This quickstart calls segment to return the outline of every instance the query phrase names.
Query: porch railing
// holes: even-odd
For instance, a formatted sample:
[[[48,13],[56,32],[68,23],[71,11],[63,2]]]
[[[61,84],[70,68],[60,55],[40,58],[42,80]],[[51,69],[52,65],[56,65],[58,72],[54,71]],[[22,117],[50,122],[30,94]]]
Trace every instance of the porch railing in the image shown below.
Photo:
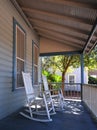
[[[81,84],[79,83],[69,84],[71,83],[64,83],[64,93],[65,99],[77,99],[81,100],[81,92],[82,88],[81,90]],[[55,83],[49,83],[49,85],[50,89],[54,89],[55,88],[56,89],[62,86],[62,83],[57,83],[59,82]],[[52,93],[52,94],[56,94],[57,91],[53,92]]]
[[[93,85],[87,84],[88,85],[83,85],[83,96],[82,94],[83,100],[85,103],[95,116],[97,119],[97,85]]]

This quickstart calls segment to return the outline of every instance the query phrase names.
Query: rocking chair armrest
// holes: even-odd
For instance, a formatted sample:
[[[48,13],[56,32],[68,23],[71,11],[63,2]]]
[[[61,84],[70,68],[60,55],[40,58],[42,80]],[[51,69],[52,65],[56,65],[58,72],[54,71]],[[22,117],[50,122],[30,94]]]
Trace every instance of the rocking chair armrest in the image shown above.
[[[43,93],[50,92],[49,90],[44,90]]]
[[[37,91],[36,93],[34,92],[35,93],[30,93],[26,95],[28,96],[32,95],[36,97],[38,95]],[[39,94],[40,94],[40,93],[39,92]]]
[[[26,95],[30,96],[31,95],[35,95],[35,93],[30,93]]]

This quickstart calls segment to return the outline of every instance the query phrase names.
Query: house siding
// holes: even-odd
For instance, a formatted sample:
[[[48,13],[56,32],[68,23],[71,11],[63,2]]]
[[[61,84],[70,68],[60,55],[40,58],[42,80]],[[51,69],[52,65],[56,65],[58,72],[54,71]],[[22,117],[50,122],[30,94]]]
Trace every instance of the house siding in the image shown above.
[[[0,119],[1,119],[22,107],[25,103],[25,93],[24,88],[15,90],[16,91],[12,91],[12,84],[13,66],[13,19],[14,17],[17,21],[22,27],[25,31],[26,33],[26,56],[25,71],[33,73],[32,72],[32,40],[34,40],[37,44],[39,43],[39,39],[35,32],[34,31],[32,32],[25,22],[16,9],[9,0],[1,0],[0,3]]]

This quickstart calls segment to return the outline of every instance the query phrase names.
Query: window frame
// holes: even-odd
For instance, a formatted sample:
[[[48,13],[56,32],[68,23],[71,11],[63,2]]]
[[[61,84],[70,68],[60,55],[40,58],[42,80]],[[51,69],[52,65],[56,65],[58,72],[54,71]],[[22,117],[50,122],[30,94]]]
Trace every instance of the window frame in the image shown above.
[[[19,89],[24,88],[24,86],[18,87],[17,86],[17,49],[16,51],[17,47],[17,38],[16,34],[17,32],[16,33],[18,27],[25,35],[24,38],[24,70],[25,72],[25,68],[26,54],[26,33],[24,29],[22,27],[17,21],[14,17],[13,19],[13,72],[12,85],[12,91]]]

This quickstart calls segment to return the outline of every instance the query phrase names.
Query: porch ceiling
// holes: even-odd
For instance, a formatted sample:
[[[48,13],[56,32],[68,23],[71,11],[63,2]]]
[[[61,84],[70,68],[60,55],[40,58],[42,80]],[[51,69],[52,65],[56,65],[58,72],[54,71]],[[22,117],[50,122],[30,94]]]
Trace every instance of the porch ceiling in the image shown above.
[[[59,46],[61,45],[65,47],[66,48],[72,48],[73,51],[88,52],[96,45],[97,41],[97,0],[16,0],[19,5],[24,13],[27,17],[28,20],[34,29],[36,30],[40,37],[40,41],[42,39],[47,39],[47,41],[52,41],[57,42]],[[62,50],[60,49],[55,52],[62,51],[67,51],[64,49]],[[68,51],[72,51],[71,50],[68,49]],[[13,1],[15,0],[10,0]],[[46,42],[45,45],[46,47]]]

